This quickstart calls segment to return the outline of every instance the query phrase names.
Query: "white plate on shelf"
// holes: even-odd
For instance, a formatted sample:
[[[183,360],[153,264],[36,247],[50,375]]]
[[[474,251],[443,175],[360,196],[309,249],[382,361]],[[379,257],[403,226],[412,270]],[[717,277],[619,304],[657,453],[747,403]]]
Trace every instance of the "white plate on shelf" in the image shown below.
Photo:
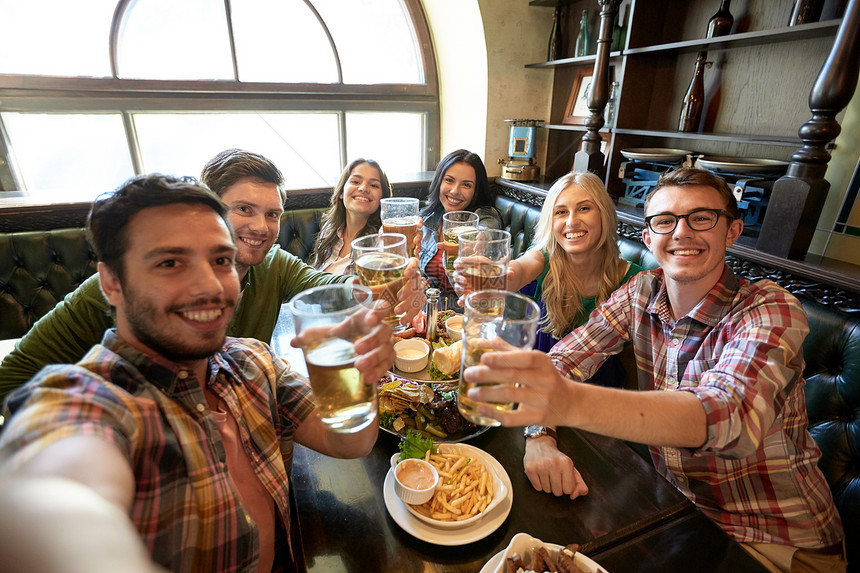
[[[789,162],[777,160],[753,158],[743,158],[720,156],[705,156],[698,159],[699,166],[706,169],[724,172],[739,173],[785,173]]]
[[[383,486],[384,501],[387,509],[393,520],[405,531],[418,539],[435,545],[450,546],[464,545],[485,538],[499,528],[506,519],[512,507],[513,496],[512,485],[508,474],[497,460],[482,450],[465,444],[460,444],[457,446],[464,450],[474,450],[482,452],[483,458],[493,472],[500,477],[505,484],[508,493],[501,503],[474,524],[462,528],[450,529],[442,529],[421,521],[410,512],[394,491],[394,483],[393,468],[388,471]]]
[[[688,154],[694,153],[688,150],[668,148],[628,148],[620,150],[620,153],[626,158],[630,160],[645,161],[654,161],[677,162],[684,160]]]
[[[528,552],[541,546],[545,547],[552,558],[556,559],[559,551],[563,548],[561,545],[543,542],[524,533],[519,533],[513,537],[509,545],[503,550],[497,553],[485,564],[479,573],[506,573],[505,560],[514,553],[524,555]],[[607,573],[605,569],[583,554],[577,552],[573,558],[581,571],[588,573]]]

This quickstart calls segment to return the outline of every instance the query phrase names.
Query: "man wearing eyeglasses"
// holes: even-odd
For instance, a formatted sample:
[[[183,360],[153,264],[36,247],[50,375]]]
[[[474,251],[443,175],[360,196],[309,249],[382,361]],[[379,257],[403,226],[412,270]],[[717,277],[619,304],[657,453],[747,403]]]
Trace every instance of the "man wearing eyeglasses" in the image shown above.
[[[804,392],[802,343],[809,329],[800,301],[768,279],[754,283],[736,278],[725,262],[726,249],[738,239],[743,229],[734,195],[724,180],[705,170],[682,169],[663,175],[645,201],[644,241],[661,267],[638,274],[593,312],[588,322],[565,337],[547,356],[535,351],[485,353],[480,366],[465,370],[467,380],[487,384],[468,391],[471,399],[484,402],[519,402],[518,409],[505,413],[483,405],[478,410],[507,426],[546,425],[575,427],[648,445],[656,469],[758,559],[777,570],[845,570],[842,526],[825,479],[817,465],[820,453],[808,431]],[[639,392],[583,384],[608,356],[619,353],[627,341],[632,341],[636,355]],[[586,489],[569,463],[546,469],[547,490],[560,491],[573,497]]]

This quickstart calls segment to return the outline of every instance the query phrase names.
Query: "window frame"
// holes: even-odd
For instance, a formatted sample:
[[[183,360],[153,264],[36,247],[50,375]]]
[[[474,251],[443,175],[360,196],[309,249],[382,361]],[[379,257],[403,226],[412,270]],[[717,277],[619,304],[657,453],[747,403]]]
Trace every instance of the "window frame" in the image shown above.
[[[234,80],[141,80],[116,78],[117,50],[123,15],[135,0],[118,0],[111,27],[110,58],[114,78],[98,78],[0,74],[0,112],[47,113],[118,113],[122,115],[131,158],[135,173],[141,173],[142,163],[132,115],[138,113],[300,112],[324,112],[338,114],[341,164],[346,165],[346,111],[387,111],[425,114],[422,162],[424,170],[433,170],[438,159],[440,114],[437,67],[426,16],[419,0],[403,0],[414,29],[423,68],[424,84],[343,84],[241,82],[236,79],[236,55],[229,13],[229,0],[224,0],[228,16],[228,31],[234,71]],[[0,117],[0,190],[21,191],[12,147]],[[338,62],[338,76],[342,76],[336,50],[335,57]],[[305,1],[316,14],[310,1]]]

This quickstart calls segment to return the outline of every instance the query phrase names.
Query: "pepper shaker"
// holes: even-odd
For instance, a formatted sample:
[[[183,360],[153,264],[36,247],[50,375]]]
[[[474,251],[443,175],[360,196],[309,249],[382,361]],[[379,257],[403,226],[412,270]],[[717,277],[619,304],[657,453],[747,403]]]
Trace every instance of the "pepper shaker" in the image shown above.
[[[437,341],[437,322],[439,299],[441,293],[440,289],[431,287],[425,290],[427,301],[425,305],[425,312],[427,324],[426,333],[427,340],[431,343]]]

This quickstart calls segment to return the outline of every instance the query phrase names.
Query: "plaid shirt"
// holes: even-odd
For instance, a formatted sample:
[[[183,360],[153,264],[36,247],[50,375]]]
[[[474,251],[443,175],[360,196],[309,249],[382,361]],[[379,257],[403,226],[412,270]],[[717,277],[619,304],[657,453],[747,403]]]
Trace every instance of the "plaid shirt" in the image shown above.
[[[802,343],[808,331],[806,316],[798,300],[771,281],[739,281],[726,265],[722,278],[694,309],[677,321],[672,318],[662,270],[640,273],[612,295],[610,299],[592,313],[589,322],[571,333],[549,352],[560,372],[576,380],[587,380],[608,355],[617,353],[632,338],[636,358],[639,390],[690,391],[700,399],[707,416],[707,440],[699,449],[649,447],[657,470],[738,541],[775,543],[800,547],[823,547],[842,540],[842,529],[827,482],[817,466],[820,452],[807,430],[808,421],[805,406]]]
[[[21,463],[51,443],[76,435],[96,436],[111,442],[125,455],[135,475],[136,491],[129,515],[154,561],[173,571],[257,571],[258,537],[256,525],[245,511],[227,470],[226,455],[218,428],[196,376],[169,363],[154,361],[126,344],[112,330],[76,365],[47,366],[32,382],[11,393],[6,403],[13,414],[0,440],[0,458],[15,454],[13,464]],[[275,565],[290,563],[288,537],[290,522],[288,480],[294,430],[313,409],[309,386],[264,344],[255,340],[228,338],[221,350],[209,360],[209,386],[236,418],[244,450],[263,485],[273,498],[279,521]],[[277,406],[271,398],[272,381],[278,381]]]

